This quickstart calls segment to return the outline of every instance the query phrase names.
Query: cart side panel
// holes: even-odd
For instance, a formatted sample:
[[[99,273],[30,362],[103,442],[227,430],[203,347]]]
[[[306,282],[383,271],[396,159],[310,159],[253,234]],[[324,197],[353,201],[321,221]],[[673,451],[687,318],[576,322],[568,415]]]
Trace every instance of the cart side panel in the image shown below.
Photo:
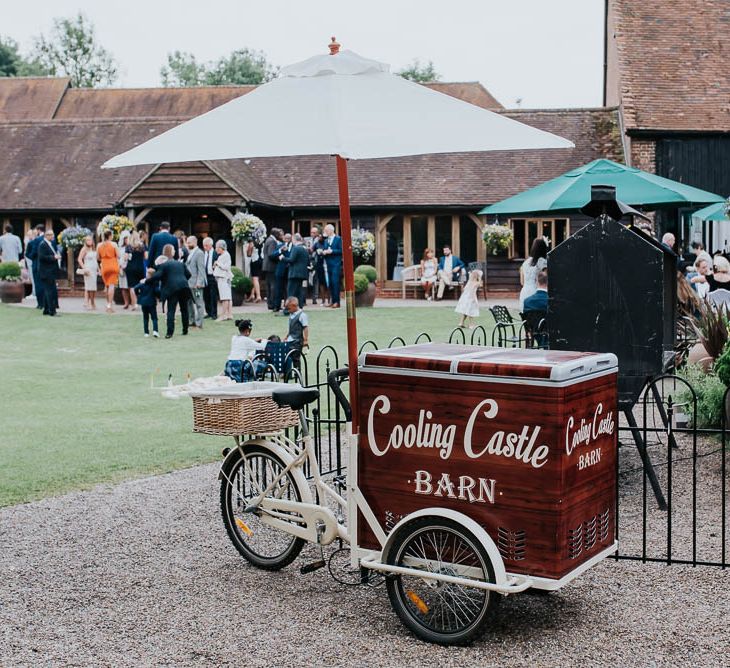
[[[612,480],[615,433],[590,435],[585,444],[572,446],[572,426],[580,426],[601,402],[603,416],[615,405],[615,374],[589,379],[566,388],[551,383],[474,381],[462,376],[437,375],[410,370],[399,374],[366,370],[360,374],[361,420],[358,484],[381,525],[389,531],[401,517],[424,507],[437,506],[464,512],[484,527],[500,549],[508,571],[558,578],[598,551],[600,545],[567,559],[567,523],[577,523],[577,515],[565,516],[566,508],[579,508],[582,502],[596,493],[597,485],[609,471]],[[359,519],[358,544],[377,550],[378,544],[363,518]],[[602,458],[587,456],[598,447]]]

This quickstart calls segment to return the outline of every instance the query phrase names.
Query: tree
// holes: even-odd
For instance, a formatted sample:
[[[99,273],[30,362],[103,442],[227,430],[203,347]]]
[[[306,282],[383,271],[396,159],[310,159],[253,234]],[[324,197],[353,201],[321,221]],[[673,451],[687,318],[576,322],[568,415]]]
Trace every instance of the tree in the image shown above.
[[[257,85],[270,80],[276,75],[278,69],[269,63],[263,52],[245,48],[231,52],[229,56],[220,58],[217,62],[199,63],[192,53],[176,51],[167,56],[167,65],[163,66],[160,71],[163,86],[233,85]]]
[[[433,62],[429,60],[426,64],[422,65],[418,59],[416,59],[406,68],[397,72],[398,75],[404,78],[415,82],[422,83],[438,81],[440,79],[440,75],[435,71]]]
[[[93,87],[99,85],[110,85],[116,81],[118,74],[117,65],[112,55],[97,42],[93,25],[80,13],[74,18],[55,18],[49,39],[42,35],[35,39],[31,61],[44,68],[53,76],[64,75],[70,77],[72,87]]]
[[[205,72],[205,66],[197,62],[193,54],[186,52],[175,51],[167,56],[168,63],[160,69],[160,73],[163,87],[172,87],[195,86],[202,85]]]
[[[43,76],[49,73],[39,63],[27,60],[20,54],[17,42],[11,38],[4,38],[0,35],[0,77],[29,76]]]

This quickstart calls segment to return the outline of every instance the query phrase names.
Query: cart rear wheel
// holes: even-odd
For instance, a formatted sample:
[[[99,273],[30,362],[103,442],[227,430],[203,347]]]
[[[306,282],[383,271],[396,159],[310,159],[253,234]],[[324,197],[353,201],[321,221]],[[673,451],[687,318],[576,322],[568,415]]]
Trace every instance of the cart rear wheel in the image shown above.
[[[424,577],[405,575],[395,575],[387,577],[387,589],[392,606],[402,621],[415,635],[424,640],[445,645],[469,643],[482,635],[499,603],[500,595],[495,592],[468,586],[441,582]],[[494,570],[485,549],[472,533],[455,521],[440,517],[424,517],[416,519],[402,527],[396,535],[386,558],[388,564],[422,570],[426,573],[438,573],[481,581],[494,582]]]
[[[242,447],[243,456],[234,460],[223,472],[220,495],[222,517],[229,536],[236,548],[252,564],[265,570],[278,570],[290,564],[299,554],[304,544],[304,540],[263,522],[262,517],[254,512],[243,513],[250,500],[254,498],[276,478],[285,467],[282,461],[267,449],[254,444]],[[292,475],[288,473],[272,491],[270,496],[295,501],[301,501],[301,493]]]

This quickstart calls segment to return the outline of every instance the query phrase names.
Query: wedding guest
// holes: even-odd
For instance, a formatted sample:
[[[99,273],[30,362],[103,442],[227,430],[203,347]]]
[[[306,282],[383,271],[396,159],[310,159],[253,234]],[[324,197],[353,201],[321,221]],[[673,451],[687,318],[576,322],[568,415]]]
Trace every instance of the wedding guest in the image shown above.
[[[143,332],[145,338],[149,337],[149,324],[151,319],[153,337],[158,338],[159,334],[157,310],[157,295],[159,286],[154,282],[148,281],[154,276],[155,272],[154,268],[149,268],[146,273],[146,278],[141,279],[141,281],[134,285],[133,290],[137,297],[137,303],[141,306],[143,321]]]
[[[547,271],[543,269],[538,273],[536,281],[537,289],[532,295],[525,299],[523,306],[523,312],[526,313],[530,311],[542,311],[547,312],[548,304],[548,275]]]
[[[258,303],[262,301],[260,287],[260,278],[262,274],[262,258],[261,247],[252,241],[250,241],[246,244],[245,251],[246,255],[249,259],[249,270],[253,285],[251,293],[246,301],[251,302]]]
[[[217,287],[217,281],[214,275],[214,266],[218,256],[214,249],[214,244],[213,239],[206,236],[203,240],[203,248],[205,265],[206,283],[204,290],[204,297],[206,313],[205,318],[216,319],[217,315],[218,292]]]
[[[523,262],[520,268],[520,282],[522,286],[519,297],[519,308],[522,312],[525,299],[535,293],[537,289],[537,276],[539,272],[547,267],[547,258],[548,248],[547,244],[543,238],[538,238],[533,241],[530,252],[530,257]]]
[[[37,258],[39,265],[39,279],[43,285],[43,315],[53,316],[57,316],[58,300],[56,282],[57,274],[61,257],[54,246],[54,232],[51,228],[45,231],[43,242],[39,244],[37,252]]]
[[[438,277],[437,300],[442,299],[446,287],[450,287],[455,284],[459,283],[465,270],[465,266],[462,260],[453,254],[449,245],[445,245],[442,250],[443,254],[438,263]]]
[[[300,309],[304,307],[306,292],[304,286],[308,277],[309,254],[304,247],[302,238],[300,234],[296,233],[293,239],[293,243],[287,256],[284,260],[288,266],[287,289],[287,297],[297,297]]]
[[[117,247],[116,243],[112,241],[113,234],[111,230],[106,230],[103,234],[103,241],[97,248],[97,256],[101,266],[101,273],[105,288],[106,304],[106,310],[109,314],[114,311],[113,306],[114,295],[119,276],[119,265]]]
[[[275,250],[271,255],[271,259],[275,264],[274,274],[275,278],[274,296],[275,312],[278,316],[283,301],[286,297],[287,283],[287,265],[285,260],[289,252],[288,245],[291,235],[281,233],[280,241],[277,244]],[[283,310],[280,314],[284,314]]]
[[[177,238],[170,233],[170,222],[164,221],[159,224],[159,231],[152,235],[149,245],[148,256],[148,266],[154,267],[157,258],[163,255],[163,249],[165,245],[169,244],[176,248],[178,247]]]
[[[300,357],[304,348],[309,346],[308,342],[309,330],[307,314],[299,307],[299,303],[297,297],[288,297],[285,302],[285,309],[289,315],[287,335],[285,339],[290,345],[290,350],[294,351],[292,357],[294,364],[298,366]]]
[[[44,242],[45,232],[45,226],[40,224],[35,227],[36,233],[35,237],[29,243],[26,252],[26,258],[31,261],[31,271],[32,281],[36,298],[36,308],[43,309],[43,285],[40,280],[39,273],[40,266],[37,255],[40,244]]]
[[[254,324],[248,319],[239,319],[234,322],[239,334],[232,335],[230,351],[224,369],[224,374],[238,382],[242,382],[247,376],[244,370],[244,365],[248,366],[247,362],[252,364],[253,377],[258,375],[259,367],[266,362],[255,364],[254,359],[257,353],[264,351],[266,344],[261,338],[253,339],[250,335]]]
[[[191,298],[188,309],[193,322],[192,326],[202,330],[205,313],[204,302],[204,290],[206,283],[205,254],[198,246],[196,237],[192,235],[187,238],[186,243],[188,251],[188,257],[186,263],[191,275],[189,279],[189,285],[191,292]]]
[[[268,309],[272,311],[278,310],[278,306],[275,305],[276,293],[276,278],[275,273],[277,265],[277,260],[272,257],[283,233],[279,228],[272,228],[268,236],[263,245],[262,252],[262,270],[266,283],[267,305]]]
[[[216,241],[216,251],[218,256],[214,264],[214,274],[217,284],[219,299],[218,309],[219,313],[218,321],[232,320],[232,294],[231,285],[233,275],[231,269],[232,264],[231,257],[227,249],[227,243],[223,240]]]
[[[4,226],[4,234],[0,236],[0,261],[5,262],[19,262],[23,254],[23,248],[21,240],[18,236],[14,235],[12,226],[8,221]]]
[[[186,245],[186,234],[182,229],[178,229],[173,233],[177,240],[177,251],[176,258],[186,263],[188,255],[188,249]]]
[[[130,295],[130,285],[127,279],[126,270],[129,258],[129,254],[127,250],[128,245],[128,241],[131,235],[130,230],[123,230],[120,234],[117,250],[118,254],[119,270],[118,287],[123,299],[123,306],[124,310],[128,309],[132,303]]]
[[[438,277],[438,262],[436,261],[434,251],[427,247],[424,251],[422,259],[420,263],[421,273],[421,283],[424,288],[424,295],[426,300],[432,301],[432,289]]]
[[[77,260],[84,277],[84,308],[91,310],[96,310],[95,298],[97,289],[98,273],[99,268],[95,243],[92,235],[87,235],[84,240],[84,244],[79,253],[78,260]]]
[[[24,259],[26,270],[31,282],[31,295],[36,298],[36,288],[33,273],[33,261],[28,255],[29,248],[33,240],[36,239],[38,233],[36,228],[30,228],[24,238]]]
[[[340,308],[340,287],[342,267],[342,255],[343,249],[341,237],[336,234],[334,225],[328,223],[324,229],[325,240],[323,254],[325,262],[327,281],[331,302],[329,306],[332,308]]]
[[[475,326],[471,319],[478,317],[480,313],[478,301],[478,291],[481,285],[483,275],[481,270],[474,270],[470,274],[456,307],[455,312],[462,315],[458,327],[464,327],[467,320],[469,320],[469,328],[473,329]]]
[[[126,250],[128,257],[127,266],[125,270],[129,286],[134,286],[141,282],[145,275],[145,267],[146,249],[139,231],[135,231],[130,236],[129,243]],[[136,295],[132,289],[130,295],[132,303],[132,308],[136,309]]]
[[[188,284],[190,272],[183,262],[175,259],[177,252],[175,244],[166,244],[163,249],[163,256],[167,259],[163,262],[158,264],[155,273],[146,281],[152,283],[160,282],[161,288],[161,299],[166,302],[167,329],[165,339],[173,338],[175,326],[175,316],[176,308],[179,304],[182,322],[182,335],[188,335],[188,303],[190,296],[190,290]]]

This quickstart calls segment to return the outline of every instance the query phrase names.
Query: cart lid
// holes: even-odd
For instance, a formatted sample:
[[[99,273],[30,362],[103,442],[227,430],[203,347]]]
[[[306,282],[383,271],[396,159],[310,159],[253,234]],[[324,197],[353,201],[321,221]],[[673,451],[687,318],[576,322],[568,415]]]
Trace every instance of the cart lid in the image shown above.
[[[566,381],[617,368],[617,357],[611,353],[600,353],[502,348],[441,343],[425,343],[389,349],[365,352],[360,357],[360,366],[364,369],[385,368],[477,376],[507,377],[556,381]]]

